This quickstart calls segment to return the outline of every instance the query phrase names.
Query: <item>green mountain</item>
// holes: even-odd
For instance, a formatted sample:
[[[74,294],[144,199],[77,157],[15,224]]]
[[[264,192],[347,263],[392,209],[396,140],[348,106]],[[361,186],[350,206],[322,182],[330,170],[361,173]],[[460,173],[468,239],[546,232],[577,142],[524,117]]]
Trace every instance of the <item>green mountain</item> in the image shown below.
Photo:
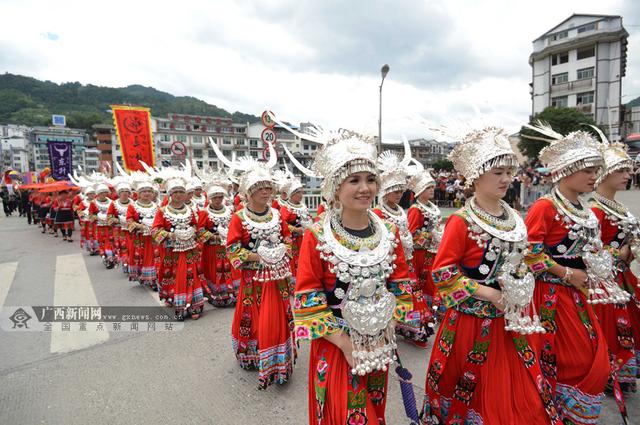
[[[29,77],[7,73],[0,75],[0,124],[12,123],[31,126],[42,125],[51,125],[51,114],[62,114],[67,116],[68,127],[89,129],[95,123],[112,123],[110,104],[129,104],[150,107],[153,116],[165,116],[169,113],[230,117],[236,122],[241,123],[257,121],[258,117],[240,112],[230,113],[223,109],[190,96],[174,96],[168,93],[140,85],[132,85],[121,88],[102,87],[89,84],[83,85],[77,82],[58,84],[48,81],[42,81]]]
[[[626,104],[625,106],[629,108],[640,106],[640,97],[638,97],[634,99]]]

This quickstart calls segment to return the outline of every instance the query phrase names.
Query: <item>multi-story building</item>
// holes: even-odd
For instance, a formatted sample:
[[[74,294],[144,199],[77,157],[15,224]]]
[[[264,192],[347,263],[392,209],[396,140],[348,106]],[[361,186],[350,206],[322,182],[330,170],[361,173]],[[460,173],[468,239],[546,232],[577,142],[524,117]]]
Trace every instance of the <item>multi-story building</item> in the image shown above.
[[[74,169],[79,165],[89,172],[97,169],[97,162],[93,162],[99,157],[99,151],[93,147],[87,146],[88,140],[86,132],[84,130],[59,127],[34,127],[29,133],[31,163],[34,165],[31,171],[40,171],[46,167],[50,167],[50,160],[47,142],[67,142],[72,144],[72,162]],[[84,162],[89,160],[89,166]],[[86,154],[85,150],[90,150]]]
[[[95,143],[95,147],[99,153],[98,161],[100,166],[107,164],[110,166],[114,166],[114,157],[113,153],[114,147],[118,143],[113,125],[107,124],[96,124],[92,126],[91,142]]]
[[[423,138],[409,140],[411,148],[412,156],[427,168],[431,167],[437,162],[446,158],[449,153],[453,148],[453,144]],[[390,150],[395,151],[402,157],[404,149],[402,144],[389,144],[383,143],[381,150]]]
[[[231,118],[214,117],[178,114],[169,114],[167,118],[152,117],[152,126],[157,164],[166,166],[182,164],[185,159],[192,159],[199,168],[209,167],[214,170],[218,169],[220,165],[214,152],[210,145],[209,138],[213,139],[225,154],[231,157],[234,150],[239,157],[250,152],[252,144],[247,134],[247,124],[232,123]],[[184,147],[184,155],[176,153],[175,144]]]
[[[11,169],[21,172],[29,171],[29,137],[28,139],[29,128],[24,126],[12,125],[0,125],[0,171]]]
[[[532,98],[532,115],[541,112],[548,107],[573,107],[591,116],[607,133],[611,140],[620,140],[622,115],[621,102],[622,79],[625,75],[627,56],[627,30],[622,26],[622,16],[574,14],[550,30],[533,41],[533,52],[528,60],[532,68],[531,94]]]

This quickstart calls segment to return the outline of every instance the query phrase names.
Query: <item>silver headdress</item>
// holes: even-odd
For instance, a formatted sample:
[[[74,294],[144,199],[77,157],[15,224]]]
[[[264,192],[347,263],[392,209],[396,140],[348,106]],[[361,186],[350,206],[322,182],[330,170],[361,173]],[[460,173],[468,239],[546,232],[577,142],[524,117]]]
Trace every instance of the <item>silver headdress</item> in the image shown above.
[[[95,184],[84,176],[79,174],[74,169],[73,174],[68,174],[69,180],[81,188],[83,194],[86,195],[89,193],[95,193]]]
[[[377,159],[377,166],[380,171],[380,185],[379,196],[383,197],[387,194],[399,190],[406,190],[408,176],[408,167],[411,161],[411,152],[409,143],[406,137],[403,137],[404,155],[402,159],[393,151],[385,151],[380,154]]]
[[[603,132],[597,126],[590,125],[598,134],[602,142],[601,150],[604,161],[604,168],[602,172],[598,177],[596,184],[597,186],[611,174],[619,170],[624,169],[634,170],[634,162],[628,154],[628,148],[625,144],[618,142],[611,143]]]
[[[551,178],[553,183],[557,182],[561,179],[583,169],[596,166],[601,168],[604,163],[600,149],[600,145],[590,133],[581,130],[572,132],[565,136],[553,130],[548,124],[538,121],[536,125],[523,124],[524,126],[533,130],[547,137],[541,139],[550,143],[540,151],[539,158],[543,165],[550,169]]]
[[[172,167],[167,167],[160,169],[153,168],[141,161],[140,162],[150,176],[164,184],[166,192],[169,194],[177,190],[186,191],[188,182],[191,177],[191,168],[190,163],[186,160],[184,167],[180,169]]]
[[[246,156],[236,160],[230,160],[225,157],[213,139],[209,137],[210,143],[217,156],[228,168],[243,171],[239,179],[239,190],[242,195],[248,197],[257,190],[264,187],[274,187],[273,178],[271,174],[271,169],[277,164],[277,154],[272,144],[268,143],[269,153],[269,160],[266,162],[261,162],[252,157]]]
[[[321,191],[323,198],[329,202],[333,201],[337,188],[349,175],[360,172],[367,172],[377,175],[376,160],[377,152],[375,137],[362,135],[352,131],[341,129],[336,132],[325,131],[320,127],[314,127],[310,130],[310,134],[298,132],[285,123],[277,120],[275,116],[270,115],[274,121],[301,139],[312,141],[321,145],[315,155],[315,159],[312,166],[312,170],[308,170],[301,164],[287,151],[291,161],[307,175],[324,179],[321,184]]]
[[[212,197],[218,195],[227,196],[227,190],[226,188],[229,182],[227,175],[219,172],[205,172],[204,170],[200,170],[197,165],[193,167],[194,173],[204,186],[204,189],[208,197]]]
[[[465,186],[470,187],[475,180],[483,174],[493,168],[501,167],[518,168],[518,163],[517,158],[511,147],[508,139],[508,135],[504,129],[496,127],[487,127],[481,130],[474,131],[465,136],[454,148],[449,155],[449,159],[453,162],[455,169],[465,177]]]
[[[412,161],[414,164],[409,170],[410,178],[408,182],[408,188],[413,191],[416,196],[419,196],[426,189],[431,186],[435,186],[435,181],[429,172],[425,170],[422,164],[413,158]]]

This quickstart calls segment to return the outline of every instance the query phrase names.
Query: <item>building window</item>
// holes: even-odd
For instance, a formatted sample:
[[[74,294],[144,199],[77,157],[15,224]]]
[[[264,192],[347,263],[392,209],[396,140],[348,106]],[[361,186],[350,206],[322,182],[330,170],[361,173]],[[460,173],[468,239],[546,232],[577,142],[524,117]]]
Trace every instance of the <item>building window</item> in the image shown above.
[[[559,97],[553,97],[551,101],[551,106],[556,108],[563,107],[567,107],[568,105],[568,97],[566,96],[563,96]]]
[[[217,169],[217,166],[216,161],[209,161],[209,167],[213,169]]]
[[[193,136],[193,143],[198,144],[202,144],[203,142],[203,137],[201,136]]]
[[[578,35],[582,33],[596,30],[597,26],[597,23],[594,22],[594,23],[587,24],[577,28]]]
[[[236,144],[240,146],[246,146],[246,144],[245,139],[236,139]]]
[[[592,91],[590,92],[586,92],[577,94],[576,97],[576,104],[579,105],[590,104],[594,102],[594,92]]]
[[[176,135],[175,138],[175,140],[183,143],[186,143],[187,140],[187,136],[185,135]]]
[[[230,150],[223,150],[222,152],[225,157],[231,157],[232,153],[232,151]]]
[[[244,133],[245,131],[245,129],[241,127],[238,127],[234,130],[236,130],[236,133]]]
[[[215,157],[215,153],[213,149],[208,149],[207,152],[208,157]]]
[[[170,140],[170,135],[168,134],[161,134],[160,137],[160,141],[167,142],[171,141]]]
[[[194,157],[198,158],[202,158],[203,154],[203,150],[201,149],[193,149],[193,153]]]
[[[552,58],[552,65],[557,65],[565,63],[567,63],[569,59],[568,51],[564,53],[561,53],[553,55]]]
[[[196,164],[199,169],[202,169],[203,167],[203,161],[196,161]]]
[[[256,139],[250,139],[250,147],[257,148],[258,146],[258,140]]]
[[[588,67],[590,68],[585,68],[577,70],[577,78],[578,80],[592,78],[594,75],[594,67]]]
[[[568,37],[568,31],[564,31],[555,34],[551,37],[553,41],[562,39]]]
[[[595,56],[595,46],[591,46],[591,47],[584,48],[582,49],[578,49],[577,54],[577,59],[579,60],[584,59]]]
[[[565,73],[556,74],[552,76],[552,84],[554,85],[568,82],[568,73],[565,72]]]
[[[224,138],[222,144],[225,145],[232,145],[232,143],[231,139]]]
[[[171,153],[171,149],[169,148],[161,148],[161,154],[164,155],[170,155]]]

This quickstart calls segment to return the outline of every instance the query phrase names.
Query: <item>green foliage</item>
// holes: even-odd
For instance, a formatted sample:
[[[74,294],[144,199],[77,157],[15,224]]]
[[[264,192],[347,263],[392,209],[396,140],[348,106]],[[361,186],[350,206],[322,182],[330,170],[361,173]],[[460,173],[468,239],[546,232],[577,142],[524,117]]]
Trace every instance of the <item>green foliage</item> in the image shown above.
[[[443,170],[448,171],[452,171],[454,167],[453,168],[453,164],[450,160],[446,159],[442,159],[434,163],[433,166],[434,170],[439,171]]]
[[[594,120],[583,113],[573,108],[559,107],[561,108],[549,107],[543,111],[535,115],[529,124],[533,124],[540,120],[550,124],[553,129],[559,133],[564,134],[579,130],[589,131],[595,134],[594,131],[583,124],[590,124],[595,125]],[[538,158],[539,151],[548,144],[544,141],[527,138],[526,136],[540,137],[544,136],[523,126],[520,131],[521,140],[518,144],[518,147],[522,153],[530,159],[534,160]]]
[[[629,102],[625,105],[628,109],[629,108],[640,106],[640,97],[638,97]]]
[[[84,86],[78,82],[58,84],[48,81],[42,81],[29,77],[6,73],[0,75],[0,123],[9,123],[29,125],[51,125],[51,114],[62,114],[67,116],[68,127],[90,129],[91,125],[98,123],[112,123],[110,104],[129,104],[150,107],[154,116],[165,116],[170,113],[215,116],[224,118],[229,117],[238,123],[254,122],[259,120],[257,116],[236,112],[232,113],[193,97],[177,97],[150,87],[136,85],[120,88],[102,87],[89,84]]]

